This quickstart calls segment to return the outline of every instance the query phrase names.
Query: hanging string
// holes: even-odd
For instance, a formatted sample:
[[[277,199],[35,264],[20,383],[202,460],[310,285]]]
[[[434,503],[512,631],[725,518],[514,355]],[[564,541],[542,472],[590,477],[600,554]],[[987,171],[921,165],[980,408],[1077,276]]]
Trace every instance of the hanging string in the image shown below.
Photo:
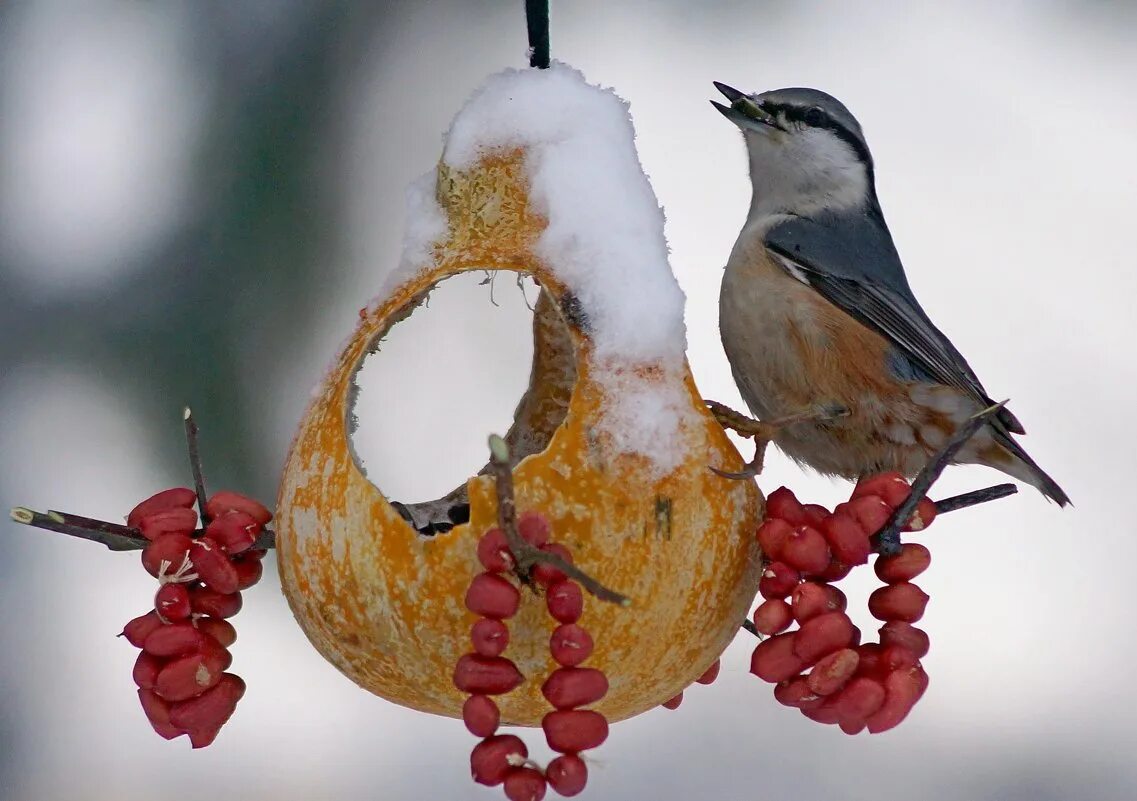
[[[530,56],[530,66],[539,69],[548,69],[550,64],[549,7],[549,0],[526,0],[525,4]]]

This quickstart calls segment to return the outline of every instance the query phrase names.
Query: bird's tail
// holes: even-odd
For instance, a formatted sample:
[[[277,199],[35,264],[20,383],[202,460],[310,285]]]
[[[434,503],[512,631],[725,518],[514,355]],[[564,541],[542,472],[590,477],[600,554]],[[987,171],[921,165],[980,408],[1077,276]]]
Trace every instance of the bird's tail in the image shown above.
[[[1062,507],[1070,505],[1070,498],[1062,489],[1026,452],[1008,433],[995,426],[994,431],[994,439],[1010,458],[1008,463],[992,465],[1023,481],[1027,482],[1039,490],[1042,494]]]

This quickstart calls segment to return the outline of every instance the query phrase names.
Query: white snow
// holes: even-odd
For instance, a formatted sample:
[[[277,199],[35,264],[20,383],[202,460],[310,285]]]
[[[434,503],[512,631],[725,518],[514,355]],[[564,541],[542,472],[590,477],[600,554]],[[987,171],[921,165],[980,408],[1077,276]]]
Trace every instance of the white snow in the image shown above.
[[[594,349],[591,367],[607,394],[598,430],[609,435],[616,452],[647,456],[657,474],[666,474],[682,462],[684,448],[682,426],[694,420],[683,383],[686,343],[683,294],[669,266],[663,213],[638,160],[628,104],[611,91],[588,84],[579,71],[557,62],[549,69],[508,70],[491,77],[456,116],[445,140],[443,162],[457,170],[470,169],[485,152],[525,147],[531,203],[549,222],[537,245],[537,255],[578,299],[587,316]],[[433,171],[412,184],[407,193],[408,216],[402,261],[384,280],[380,299],[429,264],[432,244],[446,232],[446,221],[433,196]]]

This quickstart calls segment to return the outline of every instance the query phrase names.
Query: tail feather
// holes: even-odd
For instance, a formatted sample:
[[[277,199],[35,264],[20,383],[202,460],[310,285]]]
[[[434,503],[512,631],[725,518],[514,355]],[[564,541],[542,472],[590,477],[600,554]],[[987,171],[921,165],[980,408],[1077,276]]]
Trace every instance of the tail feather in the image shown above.
[[[1030,484],[1039,490],[1042,494],[1062,507],[1070,505],[1070,498],[1062,489],[1026,452],[1007,432],[993,426],[994,441],[1007,451],[1012,460],[1011,464],[1003,465],[992,465]]]

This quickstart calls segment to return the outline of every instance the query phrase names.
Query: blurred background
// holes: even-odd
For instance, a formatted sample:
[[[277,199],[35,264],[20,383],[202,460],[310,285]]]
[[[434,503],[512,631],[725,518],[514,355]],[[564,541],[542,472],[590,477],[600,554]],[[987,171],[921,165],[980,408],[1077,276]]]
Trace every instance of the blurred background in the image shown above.
[[[1076,508],[1060,511],[1033,492],[942,518],[926,537],[936,559],[921,583],[933,598],[923,624],[932,636],[929,692],[898,731],[851,739],[778,706],[748,670],[752,640],[744,634],[726,653],[719,682],[692,689],[678,712],[657,710],[617,725],[593,764],[587,798],[1117,800],[1137,795],[1131,667],[1137,659],[1130,586],[1137,549],[1132,512],[1137,393],[1132,304],[1137,288],[1131,245],[1137,174],[1137,5],[1122,2],[866,3],[567,1],[553,3],[552,53],[630,101],[642,162],[667,213],[672,265],[687,296],[688,355],[703,395],[740,406],[717,336],[716,315],[720,275],[750,198],[740,134],[708,105],[714,79],[754,91],[793,84],[823,88],[845,101],[863,123],[876,157],[880,197],[916,294],[998,398],[1008,397],[1031,433],[1024,445],[1073,497]],[[487,74],[526,63],[522,3],[461,0],[375,3],[285,0],[147,3],[102,1],[0,3],[0,502],[118,519],[151,491],[189,482],[180,428],[183,403],[198,414],[208,481],[271,500],[291,436],[314,384],[400,252],[404,186],[436,162],[448,121]],[[0,798],[7,801],[198,799],[473,799],[502,797],[469,782],[467,754],[474,741],[460,723],[400,709],[358,689],[315,654],[292,619],[272,569],[238,615],[234,668],[251,688],[215,745],[201,753],[154,736],[138,707],[130,676],[135,650],[114,635],[149,604],[154,585],[132,556],[0,521]],[[364,388],[360,445],[376,483],[397,499],[422,500],[452,487],[482,464],[486,432],[505,429],[528,372],[527,308],[512,281],[484,285],[450,282],[396,334]],[[762,487],[791,484],[801,497],[830,505],[848,494],[848,484],[808,475],[772,454]],[[981,468],[951,468],[935,493],[943,497],[1000,480]],[[851,603],[862,606],[870,583],[852,584]]]

